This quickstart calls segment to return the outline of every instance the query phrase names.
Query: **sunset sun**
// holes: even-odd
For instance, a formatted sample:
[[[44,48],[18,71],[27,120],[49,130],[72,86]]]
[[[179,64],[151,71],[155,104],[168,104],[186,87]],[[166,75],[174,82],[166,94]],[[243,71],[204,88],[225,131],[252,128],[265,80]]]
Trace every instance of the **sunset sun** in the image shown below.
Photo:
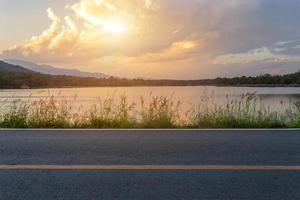
[[[103,31],[107,33],[119,34],[124,32],[126,29],[124,22],[120,20],[109,20],[103,23]]]

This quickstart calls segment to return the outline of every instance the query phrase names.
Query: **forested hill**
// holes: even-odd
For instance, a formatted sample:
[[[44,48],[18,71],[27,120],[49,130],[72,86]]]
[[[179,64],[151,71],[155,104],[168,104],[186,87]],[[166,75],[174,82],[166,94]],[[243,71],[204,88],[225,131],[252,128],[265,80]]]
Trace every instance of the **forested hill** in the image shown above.
[[[287,75],[277,76],[265,75],[254,77],[221,78],[201,80],[156,80],[134,79],[122,79],[113,77],[101,79],[86,77],[62,76],[49,75],[33,72],[19,66],[11,65],[0,61],[0,89],[8,89],[31,88],[53,88],[76,87],[93,87],[116,86],[196,86],[200,85],[221,86],[296,86],[300,86],[300,72]]]
[[[0,73],[2,73],[2,71],[6,71],[19,72],[33,72],[29,70],[17,65],[13,65],[6,63],[2,61],[0,61]]]

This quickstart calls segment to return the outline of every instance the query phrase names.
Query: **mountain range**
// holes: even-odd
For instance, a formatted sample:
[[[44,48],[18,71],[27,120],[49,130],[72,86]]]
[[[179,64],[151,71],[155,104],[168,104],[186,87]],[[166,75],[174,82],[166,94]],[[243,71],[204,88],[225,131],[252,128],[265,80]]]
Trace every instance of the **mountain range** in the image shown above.
[[[56,75],[63,75],[81,77],[85,77],[102,78],[106,78],[111,76],[101,73],[99,73],[87,72],[74,69],[69,69],[51,66],[49,65],[39,65],[31,62],[19,60],[11,59],[5,59],[3,61],[9,64],[20,66],[21,66],[26,69],[31,71],[38,72],[43,74]]]

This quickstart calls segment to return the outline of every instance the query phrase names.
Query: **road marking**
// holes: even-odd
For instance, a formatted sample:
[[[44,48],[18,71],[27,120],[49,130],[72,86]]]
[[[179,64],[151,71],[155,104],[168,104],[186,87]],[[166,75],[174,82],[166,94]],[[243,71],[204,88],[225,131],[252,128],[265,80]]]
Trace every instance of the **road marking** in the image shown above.
[[[211,170],[237,171],[300,171],[300,166],[256,166],[240,165],[242,166],[234,165],[0,165],[0,170],[204,170],[202,171]]]

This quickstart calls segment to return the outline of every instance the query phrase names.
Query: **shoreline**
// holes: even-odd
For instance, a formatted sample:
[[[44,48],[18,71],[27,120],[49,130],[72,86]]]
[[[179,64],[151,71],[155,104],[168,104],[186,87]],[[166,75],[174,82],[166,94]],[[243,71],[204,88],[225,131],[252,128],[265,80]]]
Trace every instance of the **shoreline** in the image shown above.
[[[134,86],[130,85],[126,86],[127,85],[111,86],[73,86],[53,87],[43,87],[23,88],[0,88],[0,90],[21,90],[40,89],[63,89],[82,88],[128,88],[132,88],[151,87],[157,88],[160,87],[201,87],[199,86],[206,87],[224,87],[247,88],[300,88],[300,85],[298,84],[284,85],[286,84],[251,84],[231,85],[219,85],[209,84],[207,85],[138,85]]]

